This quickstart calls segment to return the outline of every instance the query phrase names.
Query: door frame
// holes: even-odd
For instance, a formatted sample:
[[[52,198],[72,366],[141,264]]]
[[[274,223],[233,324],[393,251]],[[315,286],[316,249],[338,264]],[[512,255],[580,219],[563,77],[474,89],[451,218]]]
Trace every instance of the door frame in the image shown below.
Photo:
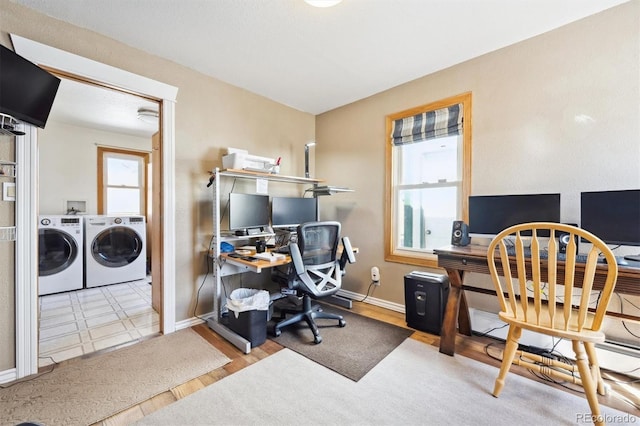
[[[24,38],[11,33],[10,36],[16,53],[39,65],[77,76],[91,82],[155,99],[160,102],[162,158],[162,216],[161,221],[162,237],[162,299],[161,330],[165,335],[176,331],[175,306],[175,105],[178,88],[164,83]],[[18,378],[37,373],[38,364],[37,253],[31,246],[24,254],[27,270],[25,280],[28,284],[16,299],[16,336],[22,336],[16,339],[16,370]],[[25,206],[29,216],[24,218],[24,228],[31,230],[37,229],[37,178],[34,184],[29,186],[29,193],[25,198]],[[37,155],[30,155],[28,159],[28,170],[37,170]]]

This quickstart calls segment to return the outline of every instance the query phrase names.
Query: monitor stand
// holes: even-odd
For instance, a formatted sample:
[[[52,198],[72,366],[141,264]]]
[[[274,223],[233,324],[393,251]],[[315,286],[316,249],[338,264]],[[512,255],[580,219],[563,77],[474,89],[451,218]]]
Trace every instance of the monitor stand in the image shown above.
[[[640,254],[636,255],[626,255],[623,257],[625,260],[629,260],[633,261],[640,262]]]

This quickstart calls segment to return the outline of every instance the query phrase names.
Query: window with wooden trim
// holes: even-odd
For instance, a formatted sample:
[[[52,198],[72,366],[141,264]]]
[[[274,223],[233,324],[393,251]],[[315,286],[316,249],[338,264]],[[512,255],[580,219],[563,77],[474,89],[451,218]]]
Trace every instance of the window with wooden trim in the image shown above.
[[[389,115],[386,120],[386,189],[385,222],[385,260],[423,266],[436,266],[436,259],[433,250],[450,244],[453,220],[468,220],[467,206],[471,185],[471,92],[436,102]]]
[[[146,215],[147,178],[149,159],[148,153],[132,150],[98,147],[98,214],[119,215]]]

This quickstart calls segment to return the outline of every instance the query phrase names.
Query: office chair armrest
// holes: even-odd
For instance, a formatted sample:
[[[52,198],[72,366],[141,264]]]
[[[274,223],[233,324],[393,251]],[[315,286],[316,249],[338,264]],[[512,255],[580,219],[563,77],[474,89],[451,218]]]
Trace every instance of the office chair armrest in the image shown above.
[[[301,275],[305,273],[305,268],[301,253],[299,248],[297,244],[289,244],[290,252],[290,256],[297,275]]]
[[[352,246],[348,237],[344,236],[342,239],[343,250],[340,259],[339,263],[340,265],[340,269],[343,270],[347,262],[352,264],[356,262],[356,259],[353,250]]]

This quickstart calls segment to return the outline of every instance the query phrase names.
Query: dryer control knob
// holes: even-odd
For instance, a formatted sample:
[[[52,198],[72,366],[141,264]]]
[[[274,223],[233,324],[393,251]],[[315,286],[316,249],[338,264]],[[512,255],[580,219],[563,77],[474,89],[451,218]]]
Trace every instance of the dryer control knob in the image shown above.
[[[123,223],[122,222],[122,219],[118,217],[119,218],[115,218],[114,221],[114,223],[119,224]]]
[[[50,225],[51,222],[50,219],[44,218],[46,219],[42,219],[41,222],[42,225],[46,226]]]

